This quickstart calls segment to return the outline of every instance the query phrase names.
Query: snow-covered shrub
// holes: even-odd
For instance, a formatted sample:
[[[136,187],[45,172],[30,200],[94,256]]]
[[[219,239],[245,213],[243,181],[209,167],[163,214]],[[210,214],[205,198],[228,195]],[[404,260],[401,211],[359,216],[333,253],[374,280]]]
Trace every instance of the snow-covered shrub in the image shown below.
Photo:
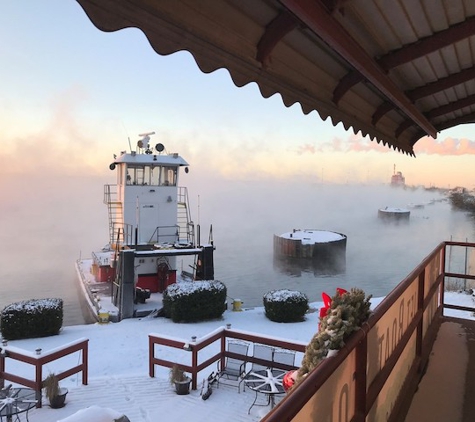
[[[266,317],[272,321],[277,322],[298,322],[303,321],[305,315],[308,310],[308,299],[306,295],[298,291],[293,291],[285,289],[275,290],[266,293],[263,298],[263,301]]]
[[[33,299],[14,303],[7,306],[2,310],[0,317],[0,326],[3,338],[10,340],[50,336],[58,334],[62,326],[63,320],[63,300],[59,298],[49,298],[47,299]]]
[[[167,287],[163,294],[163,310],[166,317],[170,318],[175,322],[194,322],[207,320],[221,317],[225,310],[226,304],[227,289],[223,282],[211,280],[207,281],[181,282],[173,284]]]
[[[331,304],[326,316],[320,318],[320,325],[318,333],[314,336],[307,347],[302,363],[301,367],[298,371],[297,382],[319,365],[329,354],[330,351],[335,351],[341,349],[350,335],[359,329],[363,323],[367,320],[370,314],[370,302],[371,296],[365,297],[364,290],[353,288],[348,292],[341,294],[337,294],[332,297]]]

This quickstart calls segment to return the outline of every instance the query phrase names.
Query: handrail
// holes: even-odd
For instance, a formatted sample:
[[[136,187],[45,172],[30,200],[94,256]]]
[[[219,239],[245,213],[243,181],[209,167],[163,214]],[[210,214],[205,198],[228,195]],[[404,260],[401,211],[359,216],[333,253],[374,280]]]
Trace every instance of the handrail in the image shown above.
[[[445,277],[455,277],[475,280],[475,275],[446,272],[446,246],[475,247],[475,243],[449,241],[441,243],[391,292],[384,299],[374,310],[362,327],[350,337],[343,348],[334,356],[327,358],[300,383],[293,388],[281,402],[261,420],[267,422],[277,422],[308,419],[309,414],[305,407],[330,383],[325,397],[338,399],[338,383],[341,379],[335,380],[334,375],[343,367],[354,368],[347,385],[352,385],[351,389],[341,390],[337,409],[319,401],[319,407],[323,419],[336,410],[345,412],[351,422],[364,422],[371,412],[376,413],[382,406],[391,421],[397,421],[398,415],[407,411],[407,392],[414,391],[424,371],[443,316],[443,309],[457,309],[475,312],[475,308],[446,304],[444,293]],[[225,350],[226,339],[231,338],[285,348],[301,352],[305,351],[306,344],[229,329],[221,328],[207,336],[192,343],[153,334],[149,335],[149,374],[153,378],[155,365],[170,367],[176,362],[164,360],[154,356],[154,345],[159,344],[179,348],[189,345],[191,364],[183,365],[184,369],[192,374],[193,388],[197,389],[197,373],[219,360],[223,363],[226,356],[240,358],[249,362],[264,363],[260,359],[230,353]],[[200,363],[198,352],[218,340],[221,342],[220,351]],[[403,356],[405,360],[412,356],[409,366],[401,371],[400,362]],[[405,378],[395,383],[401,372]],[[384,388],[385,398],[379,398]],[[351,390],[353,398],[348,398]]]
[[[398,414],[407,410],[407,400],[403,392],[416,388],[425,367],[443,315],[443,308],[468,310],[474,312],[475,308],[444,304],[444,287],[445,277],[454,275],[445,272],[446,262],[446,245],[475,247],[475,243],[457,242],[442,242],[379,304],[363,327],[352,335],[344,347],[336,356],[326,359],[286,396],[277,407],[261,420],[266,422],[291,421],[316,396],[321,388],[325,388],[325,384],[340,367],[345,364],[350,354],[355,353],[356,358],[354,377],[354,407],[347,420],[354,422],[365,421],[393,373],[402,355],[413,347],[414,358],[406,378],[400,388],[395,400],[389,409],[389,421],[397,421]],[[406,322],[405,330],[396,331],[392,334],[393,348],[385,351],[388,355],[384,361],[379,362],[380,366],[379,370],[372,380],[368,380],[369,347],[369,337],[377,325],[398,304],[401,304],[399,318],[395,324],[402,323],[405,314],[411,309],[412,314]],[[405,302],[409,289],[417,288],[417,303],[411,304]],[[457,274],[458,278],[475,279],[475,275]],[[321,418],[327,417],[323,413]],[[389,339],[386,340],[389,348]],[[387,334],[391,335],[388,328]]]
[[[148,244],[155,243],[159,243],[167,241],[172,244],[173,244],[179,240],[178,231],[179,233],[179,224],[174,224],[176,225],[157,226],[147,242]],[[165,234],[160,234],[160,231],[163,230],[167,231],[166,229],[174,229],[173,233],[170,233],[170,230]],[[156,241],[153,240],[156,234]],[[168,240],[164,240],[165,237]]]
[[[43,387],[43,366],[64,357],[77,352],[82,352],[82,362],[76,366],[55,374],[59,380],[66,378],[76,373],[82,372],[82,384],[87,386],[88,380],[88,339],[79,339],[75,341],[47,352],[38,351],[36,355],[17,347],[3,346],[3,353],[0,354],[0,379],[4,380],[8,380],[35,390],[38,402],[36,407],[41,407],[41,391]],[[7,372],[5,363],[7,358],[29,364],[35,367],[35,379],[33,380]]]
[[[185,371],[191,373],[192,383],[192,389],[196,390],[198,383],[198,373],[211,365],[215,364],[220,360],[220,366],[224,367],[224,361],[226,357],[231,357],[249,362],[268,363],[270,366],[273,362],[235,353],[230,352],[226,350],[226,340],[231,338],[256,343],[264,344],[298,352],[305,352],[306,343],[295,341],[284,340],[237,330],[225,327],[221,327],[211,333],[190,343],[184,340],[158,334],[149,334],[149,377],[155,377],[155,365],[161,366],[169,368],[176,364],[180,365]],[[190,351],[191,363],[182,363],[159,358],[155,356],[155,345],[159,345],[179,349],[184,349]],[[219,352],[214,354],[202,361],[199,360],[199,353],[217,341],[220,341],[220,347]],[[288,370],[287,365],[284,365]]]

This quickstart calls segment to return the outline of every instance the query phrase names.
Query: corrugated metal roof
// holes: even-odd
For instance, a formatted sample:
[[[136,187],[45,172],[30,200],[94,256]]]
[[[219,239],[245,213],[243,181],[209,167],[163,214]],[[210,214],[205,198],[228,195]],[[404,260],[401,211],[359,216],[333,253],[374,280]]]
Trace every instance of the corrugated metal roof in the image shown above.
[[[475,122],[475,2],[470,0],[129,0],[77,0],[95,25],[103,31],[114,31],[128,27],[136,27],[142,30],[157,53],[165,55],[184,50],[191,52],[201,70],[206,73],[225,67],[238,87],[256,81],[264,98],[280,92],[286,107],[300,102],[304,114],[316,110],[324,120],[330,117],[334,125],[341,122],[346,129],[350,128],[399,151],[413,155],[413,144],[426,134],[435,137],[439,131],[461,124]]]

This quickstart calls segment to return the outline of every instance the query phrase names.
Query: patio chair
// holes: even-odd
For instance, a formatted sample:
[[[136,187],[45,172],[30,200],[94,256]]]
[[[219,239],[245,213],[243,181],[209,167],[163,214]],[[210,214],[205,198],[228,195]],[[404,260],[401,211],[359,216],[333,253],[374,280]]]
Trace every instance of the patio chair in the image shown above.
[[[273,363],[278,363],[294,367],[295,365],[295,356],[297,354],[293,351],[287,350],[275,350],[273,356]]]
[[[231,357],[226,357],[224,367],[220,369],[220,361],[218,361],[217,388],[220,384],[223,378],[233,381],[237,381],[236,384],[226,382],[225,384],[238,388],[238,392],[240,392],[240,387],[245,371],[246,359],[239,359]],[[229,341],[227,345],[227,351],[233,353],[234,353],[248,357],[249,344],[245,342]]]
[[[260,344],[254,344],[252,357],[259,359],[264,360],[269,362],[269,364],[265,364],[254,362],[253,361],[250,370],[246,374],[247,377],[249,374],[264,370],[270,367],[273,359],[274,348],[266,345]],[[245,389],[245,382],[244,384],[244,391]]]

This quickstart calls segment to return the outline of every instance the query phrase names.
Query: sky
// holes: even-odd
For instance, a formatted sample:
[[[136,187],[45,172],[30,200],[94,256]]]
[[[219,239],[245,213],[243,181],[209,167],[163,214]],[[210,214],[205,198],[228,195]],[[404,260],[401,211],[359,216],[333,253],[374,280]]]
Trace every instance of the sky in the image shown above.
[[[320,301],[310,303],[311,312],[306,315],[305,321],[296,323],[274,323],[266,318],[262,307],[246,309],[242,312],[225,311],[222,319],[198,323],[183,323],[177,324],[166,318],[127,319],[118,323],[65,326],[57,336],[41,338],[9,341],[6,349],[17,350],[34,355],[37,348],[41,348],[43,354],[84,339],[88,339],[89,367],[89,382],[87,386],[81,386],[81,374],[71,376],[61,381],[60,386],[68,389],[66,407],[59,409],[50,409],[46,402],[42,408],[31,410],[28,417],[36,422],[49,422],[67,417],[84,408],[93,405],[125,413],[132,422],[154,422],[166,415],[168,421],[187,420],[208,422],[211,414],[216,421],[229,420],[230,414],[233,421],[258,421],[268,411],[269,407],[254,407],[248,416],[248,409],[255,396],[249,389],[238,394],[235,388],[222,386],[218,389],[213,388],[213,394],[206,402],[200,398],[200,389],[191,392],[189,396],[176,396],[168,382],[168,369],[156,366],[156,378],[148,378],[148,335],[155,332],[185,342],[197,335],[197,341],[230,323],[232,329],[272,336],[308,344],[317,330],[319,318],[318,310],[324,304]],[[468,359],[467,338],[462,326],[453,322],[443,323],[432,352],[427,370],[412,403],[407,422],[429,420],[436,422],[461,421],[461,406]],[[62,371],[81,363],[76,353],[63,360],[45,365],[45,373]],[[191,359],[185,351],[161,347],[156,351],[163,359],[186,363]],[[445,292],[445,302],[473,308],[473,296],[463,293]],[[32,368],[7,359],[6,369],[24,377],[33,378]],[[443,314],[468,319],[475,318],[468,312],[447,309]],[[199,375],[198,386],[202,385],[202,379],[213,371],[211,367]],[[371,303],[373,308],[379,304],[382,298],[372,298]],[[297,366],[301,362],[302,354],[296,354]],[[207,356],[200,354],[200,362]],[[98,420],[108,422],[107,418]]]
[[[322,121],[316,111],[304,116],[298,103],[287,109],[278,94],[265,100],[254,83],[238,89],[232,82],[227,71],[222,69],[209,74],[202,73],[189,53],[183,52],[161,57],[153,51],[145,37],[139,30],[131,28],[112,33],[101,32],[90,21],[77,2],[70,0],[22,1],[2,0],[0,16],[1,91],[0,102],[0,191],[6,187],[4,181],[19,174],[63,178],[82,172],[105,177],[113,154],[129,148],[129,140],[134,148],[139,133],[155,131],[152,142],[162,142],[169,152],[179,152],[192,166],[193,171],[204,179],[221,180],[291,179],[333,183],[389,183],[394,168],[404,174],[407,184],[449,188],[457,186],[475,187],[473,159],[475,152],[474,125],[464,125],[440,133],[437,140],[427,137],[417,143],[415,149],[416,158],[401,154],[344,129],[341,125],[333,127],[330,121]]]

